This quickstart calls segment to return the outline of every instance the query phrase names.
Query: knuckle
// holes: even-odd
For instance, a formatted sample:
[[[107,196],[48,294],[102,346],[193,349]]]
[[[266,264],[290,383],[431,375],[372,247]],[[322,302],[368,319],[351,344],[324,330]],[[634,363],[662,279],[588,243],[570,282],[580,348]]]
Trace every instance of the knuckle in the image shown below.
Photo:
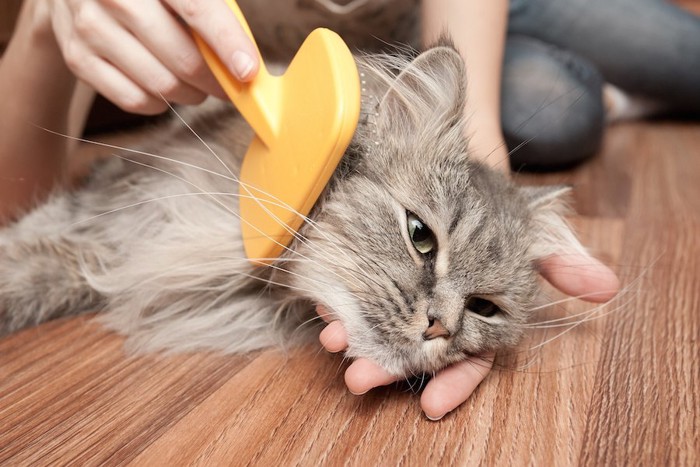
[[[185,20],[193,20],[201,17],[206,9],[205,2],[198,0],[180,0],[180,4],[181,14]]]
[[[131,93],[129,94],[123,94],[118,96],[115,103],[122,109],[127,112],[141,114],[147,114],[152,100],[144,93]]]
[[[223,26],[215,29],[214,36],[218,44],[230,44],[236,48],[241,41],[239,37],[232,28]]]
[[[204,72],[206,68],[203,59],[198,53],[194,52],[193,53],[189,53],[178,58],[177,65],[177,71],[179,75],[186,79],[192,79],[200,77]]]
[[[139,14],[139,2],[120,0],[100,0],[100,4],[104,10],[123,18],[125,18],[132,22],[140,20],[138,19],[144,16],[143,14]]]
[[[120,10],[124,9],[128,6],[128,2],[125,2],[121,0],[99,0],[100,4],[105,7],[111,9],[116,9]]]
[[[165,74],[158,77],[153,80],[155,93],[161,95],[167,99],[172,99],[177,94],[181,87],[179,80],[172,75],[168,74]]]
[[[84,37],[93,35],[94,33],[98,32],[99,26],[99,13],[96,6],[90,2],[84,2],[77,10],[74,17],[74,27],[77,34]]]
[[[82,70],[87,58],[84,53],[79,41],[73,38],[68,41],[67,42],[63,50],[64,61],[70,70],[77,75]]]
[[[119,107],[126,112],[130,113],[139,114],[143,113],[141,110],[144,105],[141,101],[131,98],[123,98],[116,102]]]

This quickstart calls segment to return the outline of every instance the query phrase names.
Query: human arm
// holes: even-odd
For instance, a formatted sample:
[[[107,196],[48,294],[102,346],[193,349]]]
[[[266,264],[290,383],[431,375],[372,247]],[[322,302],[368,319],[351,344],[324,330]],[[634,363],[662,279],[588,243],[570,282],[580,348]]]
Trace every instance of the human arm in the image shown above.
[[[0,63],[0,93],[3,97],[3,110],[0,115],[0,225],[10,220],[21,211],[28,208],[34,200],[43,196],[57,183],[61,183],[66,175],[66,158],[71,144],[69,140],[58,137],[40,128],[47,128],[65,134],[75,133],[81,125],[80,118],[70,122],[69,110],[78,82],[65,65],[51,30],[47,6],[39,1],[31,0],[25,2],[16,27],[16,31]]]
[[[468,117],[466,133],[470,140],[470,156],[482,160],[487,164],[506,173],[510,170],[507,151],[501,128],[500,103],[500,90],[503,58],[507,26],[508,0],[422,0],[422,33],[423,43],[428,46],[435,43],[443,34],[447,34],[465,60],[467,75],[467,100],[465,111]]]
[[[258,68],[257,55],[224,1],[146,0],[142,2],[83,0],[26,0],[12,39],[0,63],[0,93],[3,97],[3,111],[0,115],[0,225],[7,223],[68,178],[68,156],[76,142],[50,132],[76,137],[81,134],[95,93],[85,82],[126,110],[146,114],[159,112],[168,106],[161,96],[179,103],[194,103],[206,95],[222,93],[209,71],[183,23],[187,23],[204,37],[232,68],[237,68],[233,55],[242,50],[254,58],[245,78],[252,78]]]
[[[210,45],[234,76],[243,81],[251,79],[259,67],[258,54],[233,13],[223,0],[145,0],[138,2],[127,0],[45,0],[49,6],[52,27],[64,58],[73,73],[124,110],[144,114],[155,114],[167,109],[166,101],[181,104],[197,104],[208,95],[225,96],[206,65],[192,37],[190,29],[194,30]]]

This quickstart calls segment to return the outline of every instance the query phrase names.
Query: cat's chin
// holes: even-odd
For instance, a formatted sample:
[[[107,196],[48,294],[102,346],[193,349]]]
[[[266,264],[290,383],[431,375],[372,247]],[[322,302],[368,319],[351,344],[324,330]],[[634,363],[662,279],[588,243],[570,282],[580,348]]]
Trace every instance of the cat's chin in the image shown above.
[[[451,341],[440,338],[419,343],[414,347],[406,347],[394,348],[390,346],[381,344],[372,346],[362,345],[349,347],[347,352],[348,356],[355,358],[363,357],[372,360],[389,373],[401,379],[424,374],[431,375],[450,365],[469,358],[469,354],[457,351],[451,347]]]
[[[366,358],[376,363],[390,374],[402,378],[425,374],[430,375],[456,362],[467,360],[471,354],[465,350],[459,348],[454,338],[439,337],[428,341],[423,338],[425,324],[416,322],[414,326],[408,326],[393,337],[394,342],[387,342],[388,337],[383,337],[367,319],[359,301],[341,283],[331,283],[327,281],[324,288],[312,299],[324,308],[328,316],[342,322],[348,337],[347,356],[353,358]],[[299,282],[296,286],[310,289],[310,285]]]

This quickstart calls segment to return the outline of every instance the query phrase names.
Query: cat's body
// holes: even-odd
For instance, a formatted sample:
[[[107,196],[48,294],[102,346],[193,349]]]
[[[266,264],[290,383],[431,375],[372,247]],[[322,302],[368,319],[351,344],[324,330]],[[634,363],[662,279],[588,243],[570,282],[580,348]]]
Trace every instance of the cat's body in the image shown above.
[[[100,320],[123,334],[139,349],[181,351],[208,348],[239,353],[285,341],[303,321],[313,317],[313,304],[324,304],[342,321],[349,335],[349,355],[369,357],[397,375],[433,371],[473,354],[515,345],[529,316],[528,308],[536,289],[535,260],[553,251],[580,248],[556,210],[556,192],[517,188],[502,176],[469,159],[464,134],[464,68],[458,54],[449,47],[437,47],[411,61],[402,58],[358,59],[364,84],[363,118],[347,155],[290,250],[270,267],[255,267],[245,259],[240,238],[235,176],[252,132],[230,106],[216,105],[184,117],[206,145],[178,120],[158,130],[137,152],[125,152],[97,165],[85,187],[72,193],[59,193],[12,226],[0,232],[0,331],[7,332],[70,313],[104,310]]]

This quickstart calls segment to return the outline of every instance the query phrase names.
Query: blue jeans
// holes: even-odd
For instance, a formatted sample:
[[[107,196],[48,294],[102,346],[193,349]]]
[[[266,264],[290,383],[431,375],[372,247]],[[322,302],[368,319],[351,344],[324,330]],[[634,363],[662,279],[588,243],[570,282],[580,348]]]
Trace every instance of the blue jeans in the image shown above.
[[[609,82],[629,93],[659,101],[674,110],[700,112],[700,19],[663,0],[511,0],[508,35],[504,65],[502,92],[502,121],[507,144],[512,152],[511,163],[515,169],[554,169],[572,165],[594,154],[601,144],[605,120],[602,93],[603,82]]]

